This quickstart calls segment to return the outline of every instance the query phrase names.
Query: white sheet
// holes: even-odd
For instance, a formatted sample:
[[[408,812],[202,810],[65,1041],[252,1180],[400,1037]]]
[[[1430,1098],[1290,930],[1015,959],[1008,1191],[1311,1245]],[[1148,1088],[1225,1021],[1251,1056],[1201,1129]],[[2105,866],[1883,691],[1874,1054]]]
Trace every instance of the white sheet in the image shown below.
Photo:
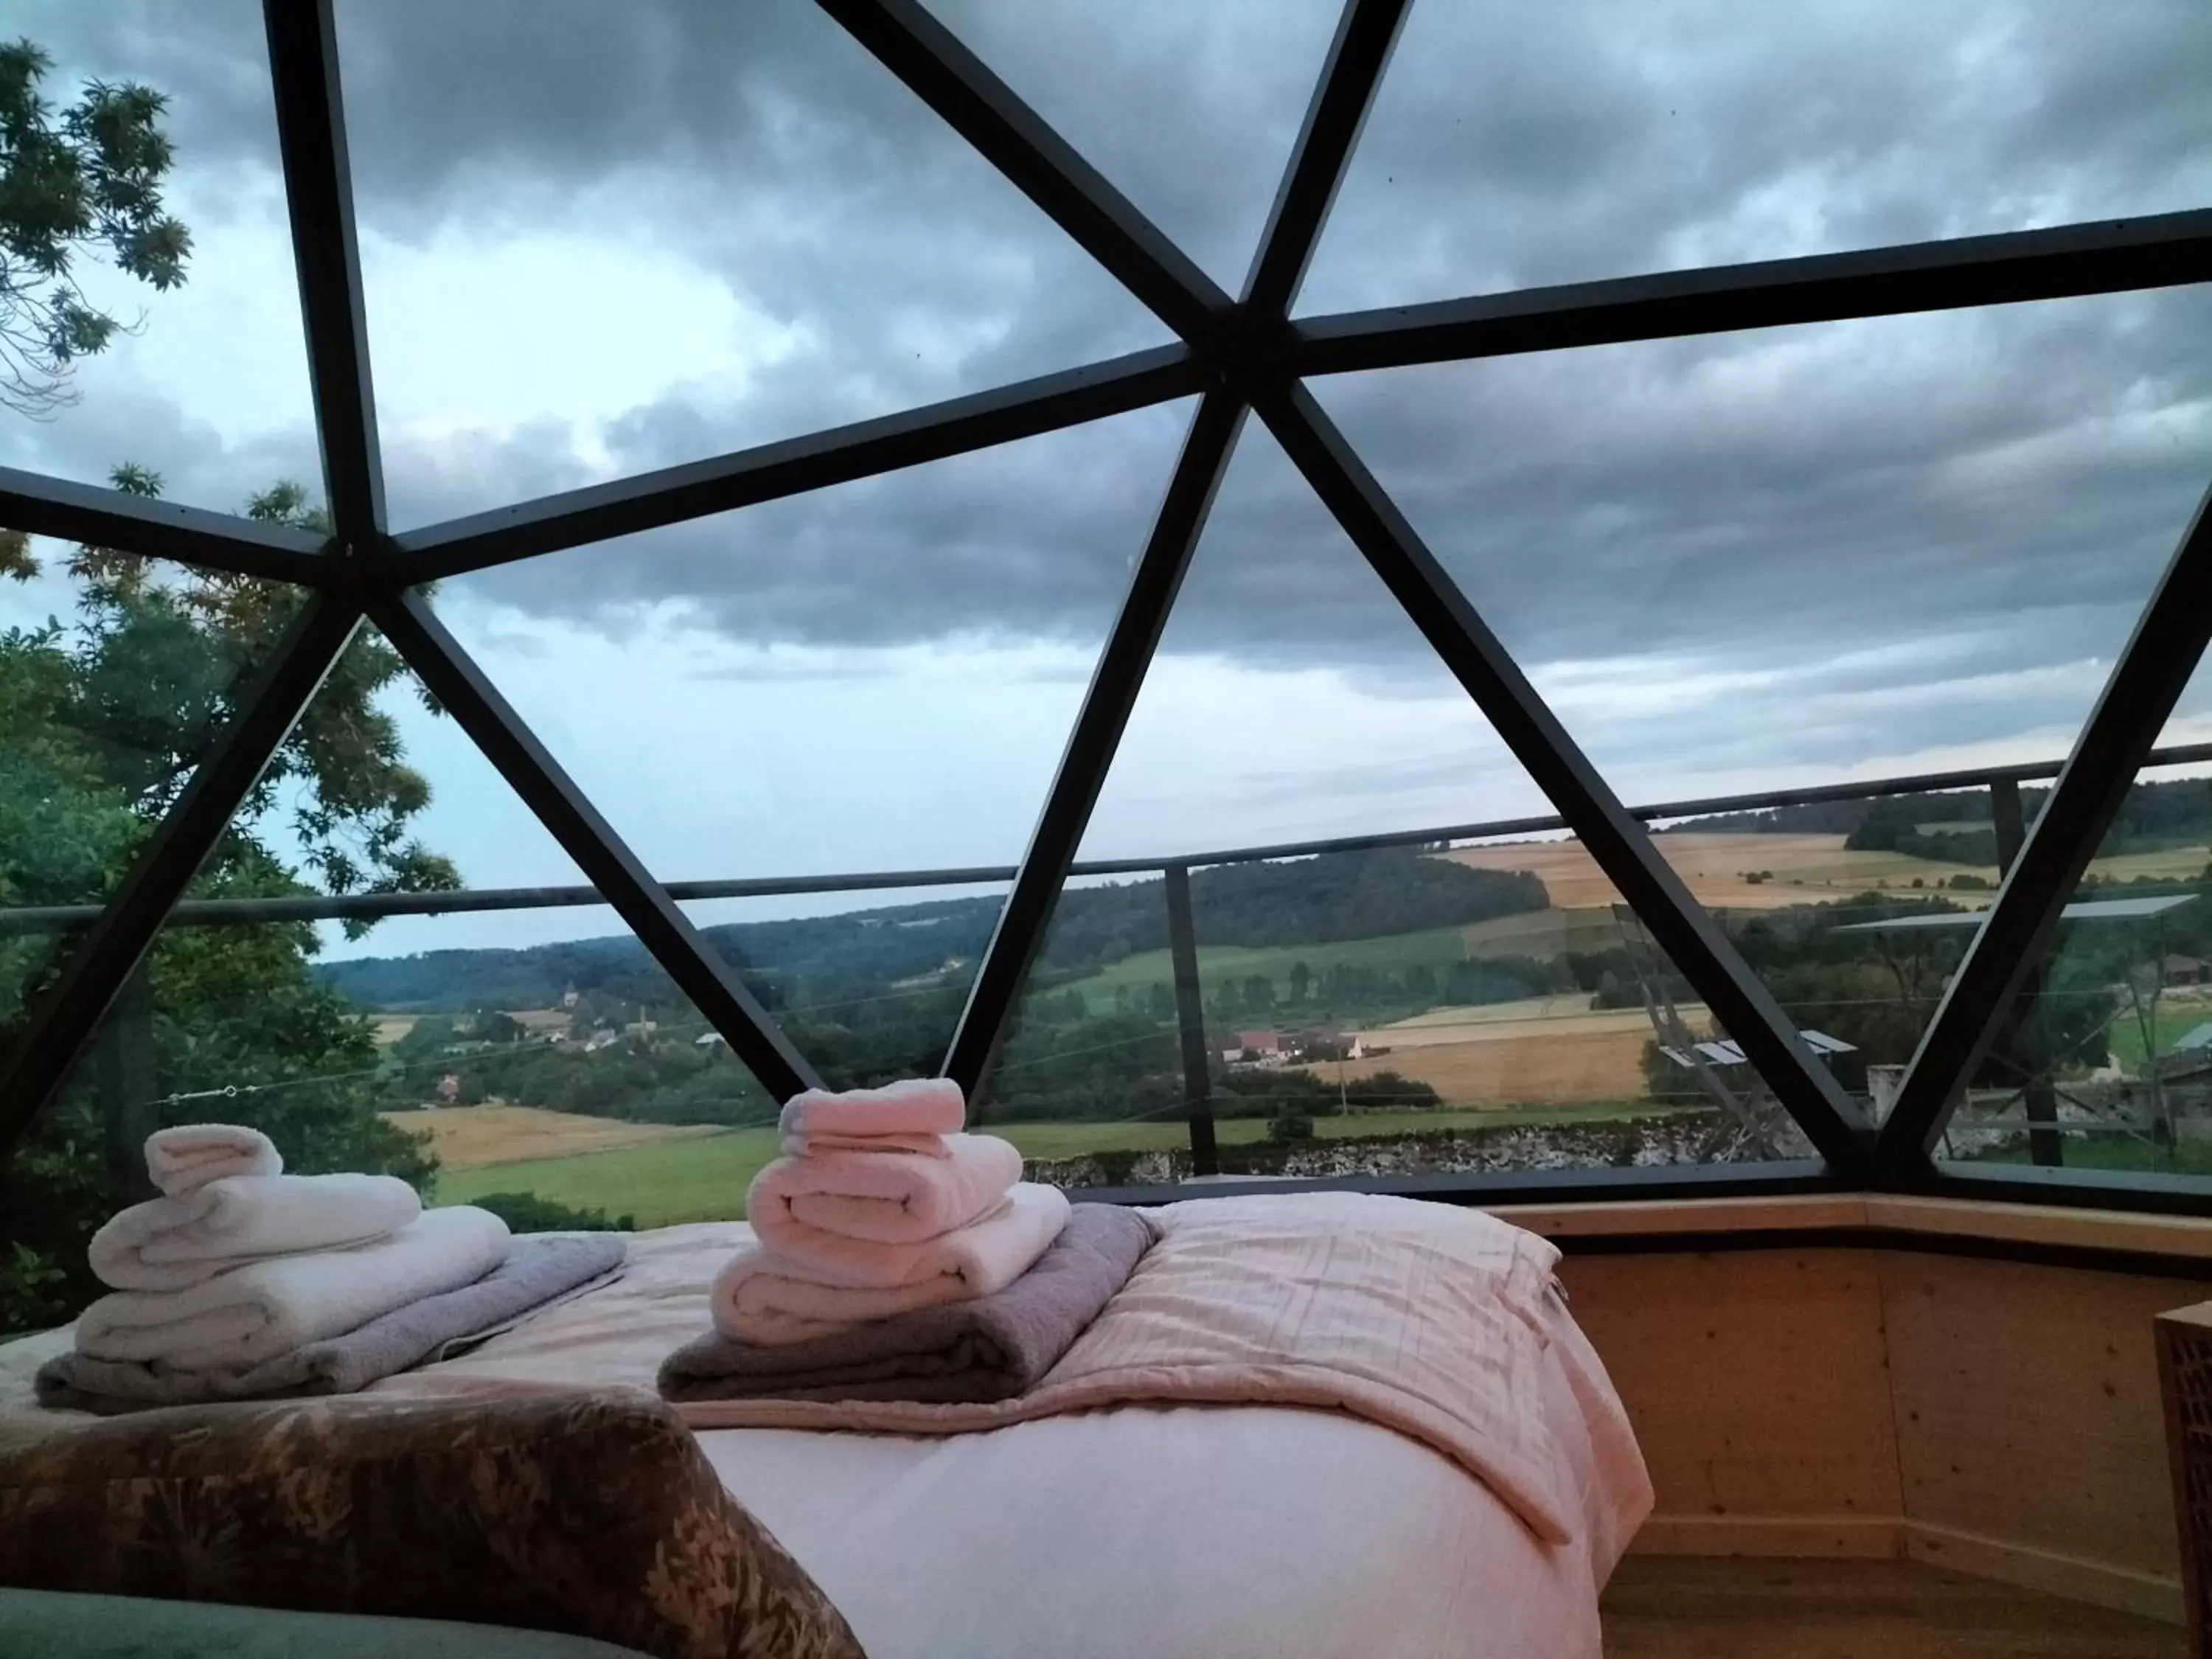
[[[1596,1594],[1649,1504],[1649,1488],[1604,1490],[1597,1471],[1636,1461],[1600,1456],[1592,1437],[1626,1434],[1585,1340],[1563,1315],[1554,1322],[1546,1382],[1548,1416],[1585,1524],[1568,1545],[1545,1547],[1490,1490],[1442,1455],[1393,1431],[1348,1416],[1280,1407],[1121,1408],[937,1440],[750,1429],[702,1431],[701,1443],[732,1492],[765,1522],[841,1607],[875,1659],[1599,1659]]]

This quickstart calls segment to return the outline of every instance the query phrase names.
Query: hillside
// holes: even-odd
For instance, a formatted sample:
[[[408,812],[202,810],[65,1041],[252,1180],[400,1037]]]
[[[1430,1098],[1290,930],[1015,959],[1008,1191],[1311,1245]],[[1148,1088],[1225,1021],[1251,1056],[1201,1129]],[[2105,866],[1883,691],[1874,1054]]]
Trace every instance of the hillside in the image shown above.
[[[1542,912],[1550,902],[1541,880],[1527,872],[1472,870],[1401,849],[1197,871],[1191,880],[1196,934],[1207,945],[1288,946],[1376,938]],[[1001,907],[996,896],[860,910],[829,916],[706,927],[702,935],[774,1001],[817,1002],[860,988],[921,981],[951,963],[971,963],[987,945]],[[635,940],[620,936],[518,949],[447,951],[321,964],[323,981],[362,1007],[389,1012],[550,1007],[569,988],[597,1000],[666,1004],[673,989]],[[1070,978],[1168,944],[1163,881],[1156,879],[1073,890],[1063,895],[1054,915],[1041,968],[1052,978]]]
[[[1924,848],[1924,843],[1972,834],[1990,824],[1990,796],[1986,789],[1966,789],[1803,804],[1763,811],[1713,815],[1676,822],[1658,831],[1661,836],[1711,834],[1802,834],[1844,836],[1852,849],[1907,851],[1958,862],[1987,863],[1987,857]],[[2139,781],[2131,787],[2100,851],[2106,856],[2148,849],[2160,844],[2212,840],[2212,778]],[[2023,811],[2032,822],[2050,791],[2032,784],[2021,788]],[[1977,854],[1993,849],[1993,839],[1972,848]]]

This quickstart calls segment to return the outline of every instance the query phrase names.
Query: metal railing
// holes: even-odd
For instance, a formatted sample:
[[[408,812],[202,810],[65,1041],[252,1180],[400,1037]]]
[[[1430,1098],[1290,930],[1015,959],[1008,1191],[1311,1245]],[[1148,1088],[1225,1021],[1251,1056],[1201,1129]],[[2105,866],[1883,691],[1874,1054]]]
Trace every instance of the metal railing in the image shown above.
[[[318,921],[374,921],[401,916],[603,906],[610,902],[593,887],[579,885],[545,885],[248,899],[183,899],[169,912],[169,926],[219,927]],[[1413,830],[1157,855],[1076,861],[1069,868],[1070,878],[1099,878],[1407,847],[1558,833],[1572,827],[1559,815],[1538,815]],[[1812,805],[2024,783],[2057,777],[2063,759],[1631,805],[1627,815],[1646,823]],[[1018,866],[1006,865],[666,882],[664,890],[680,902],[1005,884],[1015,879]],[[67,933],[88,928],[103,911],[99,903],[0,908],[0,936]],[[2212,742],[2156,749],[2145,759],[2144,769],[2212,763]]]
[[[1194,869],[1410,847],[1431,847],[1557,833],[1571,827],[1557,815],[1539,815],[1382,833],[1074,863],[1071,878],[1161,875],[1193,1172],[1216,1176],[1221,1168],[1212,1109],[1212,1049],[1206,1033],[1190,881]],[[550,885],[246,899],[185,899],[170,912],[169,927],[217,927],[603,906],[608,901],[590,886]],[[1990,790],[1999,865],[2009,866],[2026,833],[2019,793],[2021,784],[2056,778],[2063,761],[2050,760],[1646,804],[1626,811],[1645,824],[1769,811],[1793,806],[1984,788]],[[667,883],[669,897],[684,902],[1006,884],[1018,873],[1012,866],[978,866]],[[89,928],[103,910],[97,903],[0,908],[0,936],[68,933]],[[2059,1163],[2055,1100],[2049,1089],[2029,1088],[2026,1105],[2034,1163]],[[2154,750],[2145,768],[2212,764],[2212,742]],[[119,999],[114,1015],[118,1026],[150,1024],[149,1000],[140,994]],[[120,1069],[132,1078],[149,1071],[149,1033],[118,1045],[142,1057]],[[118,1137],[143,1127],[133,1121],[116,1124]],[[2022,1003],[2041,994],[2032,983]]]

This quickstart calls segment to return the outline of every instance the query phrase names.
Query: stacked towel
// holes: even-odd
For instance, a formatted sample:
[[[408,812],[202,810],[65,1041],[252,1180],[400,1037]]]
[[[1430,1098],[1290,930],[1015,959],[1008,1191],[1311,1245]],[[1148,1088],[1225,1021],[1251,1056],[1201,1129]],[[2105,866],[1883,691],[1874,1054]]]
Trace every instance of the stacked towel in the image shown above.
[[[1012,1188],[988,1217],[910,1245],[876,1245],[849,1239],[825,1256],[793,1256],[766,1243],[743,1249],[717,1274],[711,1293],[716,1328],[738,1340],[762,1345],[782,1345],[810,1340],[845,1326],[994,1294],[1026,1273],[1069,1224],[1070,1202],[1056,1188],[1022,1182]]]
[[[786,1104],[780,1125],[788,1154],[763,1168],[750,1186],[748,1213],[760,1243],[740,1252],[717,1277],[711,1303],[716,1328],[727,1339],[763,1345],[797,1343],[849,1325],[993,1294],[1028,1270],[1068,1224],[1068,1201],[1054,1188],[1020,1183],[1020,1153],[997,1137],[963,1133],[964,1102],[957,1085],[940,1079],[842,1094],[807,1091]]]
[[[354,1248],[273,1255],[243,1262],[183,1290],[113,1293],[94,1304],[77,1322],[76,1347],[91,1358],[159,1363],[189,1371],[258,1364],[294,1347],[353,1330],[400,1306],[469,1284],[500,1266],[509,1247],[508,1230],[498,1216],[470,1206],[428,1211],[385,1238]]]
[[[95,1232],[88,1250],[91,1269],[102,1282],[120,1291],[155,1291],[185,1289],[260,1258],[363,1244],[387,1237],[414,1221],[421,1212],[420,1200],[411,1186],[390,1176],[341,1175],[304,1176],[271,1175],[224,1175],[122,1211]]]
[[[609,1270],[607,1246],[534,1255],[530,1273],[500,1276],[511,1249],[507,1226],[496,1214],[466,1206],[424,1212],[412,1188],[388,1176],[285,1176],[277,1150],[256,1131],[227,1126],[192,1126],[149,1138],[148,1170],[165,1195],[121,1212],[98,1231],[88,1254],[95,1275],[114,1289],[83,1313],[55,1383],[77,1395],[103,1395],[112,1410],[188,1400],[345,1390],[416,1362],[430,1347],[468,1334],[464,1325],[505,1320]]]
[[[1005,1400],[1024,1393],[1049,1370],[1127,1280],[1154,1237],[1146,1212],[1103,1205],[1075,1205],[1066,1229],[1030,1269],[1004,1287],[975,1298],[908,1312],[865,1324],[833,1326],[810,1340],[772,1346],[737,1341],[710,1331],[672,1353],[659,1368],[659,1384],[663,1396],[678,1401],[768,1397],[813,1400],[903,1400],[940,1403]]]
[[[418,1364],[446,1358],[514,1324],[520,1316],[569,1297],[612,1275],[625,1258],[625,1241],[613,1233],[533,1234],[515,1239],[505,1261],[489,1274],[457,1289],[416,1300],[338,1335],[303,1343],[263,1363],[188,1370],[161,1364],[101,1359],[72,1350],[47,1361],[36,1374],[37,1396],[46,1405],[112,1414],[154,1407],[283,1396],[350,1393]]]

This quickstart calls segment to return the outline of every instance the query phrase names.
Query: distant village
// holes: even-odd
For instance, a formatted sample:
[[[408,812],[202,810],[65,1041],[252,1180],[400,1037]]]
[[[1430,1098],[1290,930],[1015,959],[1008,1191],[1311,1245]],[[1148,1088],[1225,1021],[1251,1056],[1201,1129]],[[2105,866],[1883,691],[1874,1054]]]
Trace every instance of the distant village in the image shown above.
[[[526,1046],[557,1054],[587,1055],[601,1053],[623,1042],[647,1051],[679,1039],[661,1036],[659,1023],[644,1005],[634,1005],[629,1019],[621,1018],[622,1010],[592,1006],[572,985],[564,991],[557,1007],[484,1012],[452,1017],[448,1040],[438,1044],[435,1052],[458,1058]],[[437,1077],[425,1108],[465,1104],[464,1073],[456,1069]],[[689,1038],[687,1046],[704,1053],[726,1048],[726,1039],[711,1030]],[[404,1042],[417,1022],[388,1022],[386,1042]]]
[[[1370,1048],[1360,1034],[1326,1030],[1289,1032],[1270,1029],[1239,1031],[1233,1043],[1220,1049],[1221,1059],[1232,1070],[1270,1069],[1330,1060],[1356,1060],[1389,1052],[1385,1048]]]

